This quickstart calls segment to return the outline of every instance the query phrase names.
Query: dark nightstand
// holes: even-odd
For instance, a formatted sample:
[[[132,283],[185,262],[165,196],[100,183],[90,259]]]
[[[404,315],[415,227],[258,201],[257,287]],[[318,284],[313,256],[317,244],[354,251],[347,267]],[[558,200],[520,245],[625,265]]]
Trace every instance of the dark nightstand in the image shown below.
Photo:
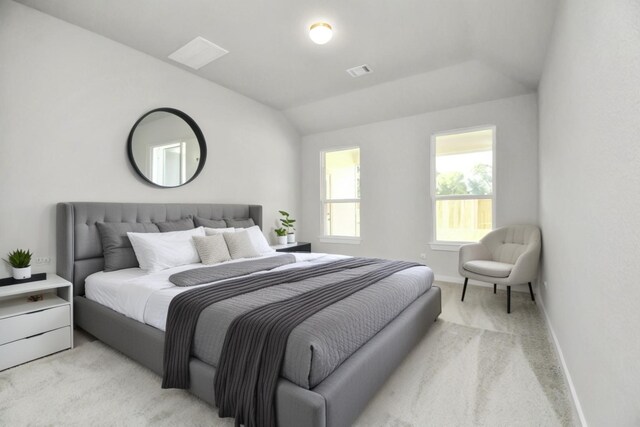
[[[298,242],[290,244],[283,245],[279,245],[271,246],[278,252],[311,252],[311,243],[305,242]]]

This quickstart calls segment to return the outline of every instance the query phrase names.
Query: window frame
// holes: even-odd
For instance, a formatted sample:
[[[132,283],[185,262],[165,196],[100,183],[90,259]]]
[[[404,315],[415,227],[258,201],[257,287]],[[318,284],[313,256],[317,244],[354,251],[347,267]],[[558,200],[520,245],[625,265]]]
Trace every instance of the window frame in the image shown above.
[[[360,153],[360,184],[362,184],[362,151],[360,146],[356,145],[350,145],[348,146],[340,146],[332,147],[320,150],[320,226],[321,234],[318,241],[326,243],[360,244],[362,235],[362,226],[360,229],[360,236],[348,236],[330,235],[326,234],[325,223],[325,205],[328,203],[359,203],[360,211],[360,225],[362,214],[362,192],[359,199],[326,199],[326,153],[358,149]]]
[[[437,236],[437,223],[436,200],[461,200],[492,199],[492,221],[491,228],[495,230],[496,224],[497,188],[496,172],[497,168],[496,158],[496,150],[497,130],[496,125],[480,125],[478,126],[460,128],[432,133],[430,143],[430,192],[432,207],[432,238],[430,243],[431,249],[435,250],[452,251],[458,251],[461,245],[469,243],[477,243],[473,241],[450,241],[436,240]],[[492,130],[492,196],[474,195],[436,195],[436,140],[438,137],[471,132],[484,130]]]

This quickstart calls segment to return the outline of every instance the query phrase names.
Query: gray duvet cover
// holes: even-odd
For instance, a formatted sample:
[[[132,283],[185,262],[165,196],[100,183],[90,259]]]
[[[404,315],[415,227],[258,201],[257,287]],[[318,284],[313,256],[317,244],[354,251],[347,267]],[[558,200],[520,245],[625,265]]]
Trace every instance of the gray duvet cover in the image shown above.
[[[219,265],[188,270],[171,275],[169,279],[174,285],[182,287],[188,287],[239,277],[253,273],[263,271],[268,271],[287,264],[294,263],[296,260],[294,255],[290,254],[281,254],[271,257],[234,263],[228,263]]]
[[[406,307],[431,287],[433,274],[428,267],[414,267],[397,273],[366,288],[313,315],[295,328],[289,337],[281,375],[301,387],[312,388],[334,371],[338,366],[399,314]],[[370,271],[376,266],[366,266],[350,271],[327,275],[300,282],[275,286],[222,301],[212,305],[202,312],[195,331],[192,353],[203,361],[217,367],[228,326],[237,316],[262,305],[282,300],[344,277]]]

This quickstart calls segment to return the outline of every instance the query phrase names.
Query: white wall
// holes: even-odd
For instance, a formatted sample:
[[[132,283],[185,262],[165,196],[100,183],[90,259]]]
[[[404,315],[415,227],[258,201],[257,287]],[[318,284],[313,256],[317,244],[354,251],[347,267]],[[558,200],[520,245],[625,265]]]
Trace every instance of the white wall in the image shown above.
[[[640,425],[640,90],[640,3],[636,0],[565,0],[561,4],[540,88],[540,218],[543,229],[544,277],[548,286],[541,286],[543,301],[560,346],[587,423],[592,426],[621,426]]]
[[[537,223],[538,212],[537,117],[536,95],[530,94],[494,101],[307,136],[303,137],[302,160],[302,217],[300,221],[300,239],[312,241],[314,251],[394,258],[420,261],[419,253],[427,253],[426,264],[432,267],[437,275],[457,277],[457,252],[432,251],[428,245],[432,240],[432,207],[429,191],[430,169],[430,138],[433,133],[454,129],[493,124],[497,126],[496,157],[497,178],[496,191],[498,200],[496,218],[496,226],[514,223]],[[322,233],[320,195],[320,151],[329,147],[356,146],[361,148],[361,233],[362,241],[359,245],[320,243],[318,238]]]
[[[296,166],[299,158],[299,137],[281,113],[238,94],[139,52],[11,1],[0,0],[0,256],[17,247],[30,248],[39,256],[55,256],[55,203],[63,201],[182,202],[263,203],[267,231],[275,223],[278,209],[288,209],[295,215],[299,210],[299,170]],[[152,109],[164,106],[177,108],[189,114],[200,126],[208,142],[208,156],[206,166],[198,178],[186,186],[174,189],[160,189],[149,186],[134,174],[126,156],[126,140],[131,127],[142,114]],[[37,267],[34,271],[55,271],[54,258],[49,266]],[[0,277],[9,276],[9,269],[1,262]]]

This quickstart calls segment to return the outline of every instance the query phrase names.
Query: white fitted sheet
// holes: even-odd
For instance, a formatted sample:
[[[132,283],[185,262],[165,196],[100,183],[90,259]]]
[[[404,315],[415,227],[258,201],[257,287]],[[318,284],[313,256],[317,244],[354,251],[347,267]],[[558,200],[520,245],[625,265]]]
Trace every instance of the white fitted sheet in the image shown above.
[[[169,306],[172,299],[177,295],[195,287],[178,287],[169,281],[169,277],[173,274],[190,269],[205,267],[202,263],[197,263],[168,269],[153,273],[147,273],[139,268],[132,268],[109,272],[98,272],[88,276],[85,282],[85,295],[87,299],[97,302],[126,316],[164,331]],[[280,270],[294,268],[299,268],[310,263],[323,263],[347,257],[340,255],[313,253],[292,253],[296,258],[296,263],[284,265],[273,270]],[[276,253],[262,256],[264,258],[282,254]],[[227,262],[240,262],[248,259],[238,259]],[[263,274],[264,272],[252,273]]]

